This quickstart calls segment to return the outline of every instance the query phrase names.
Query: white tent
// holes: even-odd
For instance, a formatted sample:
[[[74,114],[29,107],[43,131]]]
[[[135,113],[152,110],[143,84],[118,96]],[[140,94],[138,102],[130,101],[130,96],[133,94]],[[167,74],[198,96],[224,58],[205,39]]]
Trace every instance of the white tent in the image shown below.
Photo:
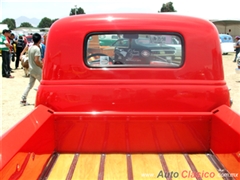
[[[236,19],[234,20],[210,20],[217,28],[220,34],[228,34],[232,36],[233,38],[238,35],[239,37],[240,35],[240,19]]]

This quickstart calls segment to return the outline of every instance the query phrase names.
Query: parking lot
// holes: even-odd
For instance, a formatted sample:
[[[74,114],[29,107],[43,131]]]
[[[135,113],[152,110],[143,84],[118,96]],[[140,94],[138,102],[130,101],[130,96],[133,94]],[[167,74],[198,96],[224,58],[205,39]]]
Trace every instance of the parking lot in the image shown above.
[[[28,102],[32,105],[26,106],[21,106],[20,104],[21,96],[26,87],[28,83],[28,78],[24,76],[24,73],[22,69],[16,69],[12,75],[16,77],[12,79],[2,78],[0,86],[2,90],[0,96],[2,100],[1,106],[2,112],[1,134],[4,133],[17,123],[29,113],[34,109],[34,105],[36,93],[34,89],[31,90],[28,97]],[[223,55],[223,62],[225,75],[225,79],[228,86],[231,89],[230,94],[233,101],[232,109],[240,114],[240,74],[236,74],[235,69],[237,64],[232,62],[234,58],[234,52],[227,55]],[[34,88],[35,88],[40,84],[36,81]],[[13,61],[11,67],[15,67]],[[1,56],[0,58],[1,62],[2,62]]]

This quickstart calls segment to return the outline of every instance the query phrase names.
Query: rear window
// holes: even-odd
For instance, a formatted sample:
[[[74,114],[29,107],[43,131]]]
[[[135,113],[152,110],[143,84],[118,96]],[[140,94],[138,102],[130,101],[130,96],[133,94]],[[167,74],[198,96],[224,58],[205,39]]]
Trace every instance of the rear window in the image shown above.
[[[87,66],[92,67],[157,67],[167,67],[176,68],[180,67],[183,63],[183,41],[181,36],[177,34],[170,34],[164,33],[160,34],[146,33],[134,33],[130,32],[132,33],[106,34],[101,33],[88,35],[86,40],[85,57],[85,62]]]

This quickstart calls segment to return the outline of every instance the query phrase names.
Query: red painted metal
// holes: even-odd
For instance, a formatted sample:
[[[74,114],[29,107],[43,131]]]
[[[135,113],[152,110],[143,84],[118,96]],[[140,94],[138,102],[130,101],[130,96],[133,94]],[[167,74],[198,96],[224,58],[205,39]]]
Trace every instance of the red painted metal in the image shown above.
[[[240,119],[239,114],[236,113],[226,106],[222,106],[212,111],[214,114],[212,121],[212,127],[211,138],[211,148],[214,152],[215,153],[234,153],[240,151],[240,128],[239,130],[240,124]]]
[[[38,179],[39,176],[43,170],[43,169],[46,165],[47,162],[51,155],[52,154],[41,154],[27,153],[23,153],[19,152],[14,156],[0,172],[0,179],[17,179],[21,180],[34,179]]]
[[[214,110],[214,115],[212,120],[211,141],[211,149],[216,155],[227,169],[232,173],[238,173],[238,175],[237,179],[240,179],[240,118],[239,114],[238,114],[234,112],[228,107],[224,105]]]
[[[140,80],[145,79],[164,79],[175,80],[177,76],[178,79],[199,80],[222,80],[224,76],[223,75],[221,57],[221,52],[218,34],[216,27],[211,22],[197,18],[175,15],[159,14],[105,14],[85,15],[63,18],[55,23],[51,28],[48,37],[48,45],[46,53],[46,64],[44,67],[43,80],[68,80],[72,79],[93,80],[113,79],[116,80],[136,79]],[[170,68],[162,70],[158,68],[140,68],[136,69],[130,68],[121,68],[107,69],[106,71],[102,71],[102,69],[87,68],[84,64],[83,58],[84,54],[84,41],[87,34],[94,32],[110,32],[135,31],[133,30],[143,32],[175,32],[180,34],[184,37],[185,51],[185,63],[183,67],[178,69],[172,69]],[[61,41],[59,41],[59,36],[61,36]],[[195,48],[191,47],[194,43]],[[110,16],[112,20],[108,20]]]
[[[0,178],[3,179],[9,179],[14,173],[19,171],[21,167],[22,164],[24,164],[24,160],[25,160],[28,154],[29,153],[17,153],[8,163],[6,166],[2,166],[5,168],[1,169],[0,174]]]
[[[210,111],[223,104],[230,104],[228,87],[222,82],[218,84],[212,85],[207,84],[187,83],[183,81],[172,81],[173,84],[171,85],[159,80],[153,84],[148,81],[136,82],[131,81],[126,84],[126,80],[117,83],[112,80],[113,84],[104,82],[84,84],[81,80],[71,81],[71,85],[66,81],[58,84],[50,85],[40,85],[37,102],[43,104],[56,111],[71,111],[75,112],[82,111],[88,112],[89,111],[123,111],[125,112],[130,111],[151,112],[149,111],[158,112],[201,112]],[[130,85],[130,82],[134,83]]]
[[[97,15],[84,15],[64,18],[56,22],[51,28],[48,37],[48,46],[45,55],[45,61],[42,81],[38,91],[36,105],[42,104],[56,111],[87,111],[143,111],[147,112],[151,111],[160,112],[201,112],[210,111],[223,104],[229,105],[229,94],[228,89],[224,80],[221,56],[221,52],[217,29],[211,22],[196,18],[183,16],[162,14],[99,14]],[[84,41],[89,33],[98,32],[120,32],[122,31],[161,32],[173,32],[182,35],[184,42],[184,63],[182,67],[178,68],[89,68],[84,63],[84,50],[85,46]],[[61,41],[58,40],[61,35]]]
[[[53,125],[53,121],[51,121],[52,113],[49,108],[40,105],[32,112],[16,125],[2,136],[0,139],[0,146],[2,158],[0,160],[0,170],[12,159],[14,155],[20,152],[27,153],[31,152],[40,153],[52,153],[54,146],[54,138]]]
[[[163,152],[207,152],[209,148],[210,135],[211,113],[175,113],[171,114],[161,113],[126,113],[122,112],[102,113],[77,113],[55,112],[56,118],[55,117],[56,137],[60,140],[56,142],[56,150],[59,152],[80,152],[103,153],[116,153],[120,152],[125,153],[131,153],[150,152],[154,153]]]
[[[17,166],[16,171],[8,178],[11,180],[19,179],[23,173],[27,165],[31,155],[31,153],[28,153],[24,161],[21,166],[17,164]]]

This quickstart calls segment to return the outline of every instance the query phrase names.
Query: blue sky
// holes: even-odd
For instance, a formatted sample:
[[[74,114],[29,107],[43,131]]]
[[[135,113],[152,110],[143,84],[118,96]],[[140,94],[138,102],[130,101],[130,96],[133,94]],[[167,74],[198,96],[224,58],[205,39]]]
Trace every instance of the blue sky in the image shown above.
[[[0,0],[0,21],[6,18],[11,18],[15,19],[21,16],[25,16],[29,18],[36,18],[41,20],[42,18],[47,17],[51,19],[60,18],[64,17],[69,15],[70,9],[76,5],[83,8],[87,14],[94,13],[104,13],[135,12],[152,13],[156,13],[162,6],[162,4],[171,1],[179,14],[183,14],[187,15],[200,17],[208,19],[240,19],[240,0],[217,1],[215,0],[149,0],[85,0],[43,0],[17,0]]]

